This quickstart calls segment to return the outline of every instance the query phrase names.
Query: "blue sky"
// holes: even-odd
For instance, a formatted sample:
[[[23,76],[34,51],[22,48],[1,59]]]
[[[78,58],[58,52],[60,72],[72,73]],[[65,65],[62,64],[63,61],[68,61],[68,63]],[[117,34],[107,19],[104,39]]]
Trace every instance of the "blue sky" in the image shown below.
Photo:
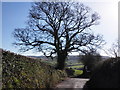
[[[13,32],[15,28],[23,28],[27,25],[25,23],[28,18],[27,18],[29,10],[31,6],[31,3],[29,2],[2,2],[2,48],[6,50],[9,50],[16,53],[19,53],[17,48],[16,48],[11,44],[14,42],[14,38],[12,36],[12,32]],[[106,49],[117,39],[118,35],[118,9],[117,2],[113,3],[109,2],[95,2],[97,3],[89,2],[85,2],[84,4],[90,7],[94,11],[98,12],[99,13],[101,17],[100,21],[100,25],[95,26],[93,29],[96,32],[94,33],[99,33],[103,35],[105,40],[107,43],[104,48]],[[25,53],[21,53],[24,55],[41,55],[38,53],[27,52]],[[102,51],[101,50],[102,55],[104,55],[106,54]],[[1,49],[1,45],[0,47]]]
[[[4,50],[9,50],[15,52],[17,52],[17,49],[11,44],[14,42],[14,38],[12,36],[12,32],[13,32],[15,28],[20,28],[18,27],[22,28],[23,26],[23,29],[26,25],[25,26],[25,22],[27,19],[28,13],[31,6],[31,3],[25,2],[27,3],[23,2],[18,2],[20,3],[16,2],[17,3],[13,2],[5,2],[3,3],[2,4],[2,40],[3,38],[2,43],[2,48],[6,49]]]

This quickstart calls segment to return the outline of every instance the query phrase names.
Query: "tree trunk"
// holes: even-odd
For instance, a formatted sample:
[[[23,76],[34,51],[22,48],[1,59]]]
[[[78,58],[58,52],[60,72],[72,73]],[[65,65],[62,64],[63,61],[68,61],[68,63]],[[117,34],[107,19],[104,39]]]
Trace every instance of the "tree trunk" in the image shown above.
[[[58,54],[57,60],[57,64],[56,69],[63,70],[65,67],[65,62],[67,55],[66,53],[62,52]]]

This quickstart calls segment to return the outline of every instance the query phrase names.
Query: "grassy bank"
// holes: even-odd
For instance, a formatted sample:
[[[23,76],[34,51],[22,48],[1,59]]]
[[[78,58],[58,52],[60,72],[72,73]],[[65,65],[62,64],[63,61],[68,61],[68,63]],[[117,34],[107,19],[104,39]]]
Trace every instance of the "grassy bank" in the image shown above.
[[[2,87],[5,88],[48,88],[52,87],[62,80],[66,77],[66,73],[64,71],[56,70],[51,66],[46,64],[46,63],[41,62],[40,59],[36,59],[30,58],[23,56],[19,55],[6,51],[4,51],[2,50],[3,55],[2,60],[2,70],[3,68],[2,75],[2,80],[3,84]]]

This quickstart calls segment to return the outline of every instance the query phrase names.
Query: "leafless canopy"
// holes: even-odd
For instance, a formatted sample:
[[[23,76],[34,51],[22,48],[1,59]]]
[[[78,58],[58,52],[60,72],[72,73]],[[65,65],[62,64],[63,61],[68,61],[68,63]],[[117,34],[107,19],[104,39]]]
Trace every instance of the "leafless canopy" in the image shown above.
[[[114,42],[111,47],[108,51],[107,55],[108,53],[108,55],[116,58],[119,57],[119,51],[120,45],[118,44],[118,40],[117,42]]]
[[[36,49],[43,52],[47,57],[47,55],[52,56],[53,54],[57,54],[58,55],[62,53],[67,56],[69,52],[76,51],[83,51],[86,49],[92,47],[90,46],[99,47],[103,42],[102,36],[98,35],[95,36],[91,31],[91,27],[98,24],[99,22],[97,21],[101,18],[99,16],[96,12],[92,12],[92,10],[88,7],[87,7],[80,3],[62,2],[37,2],[32,5],[32,8],[29,13],[29,19],[27,23],[29,25],[25,28],[19,28],[15,29],[14,33],[14,37],[18,40],[14,44],[21,46],[21,49],[25,51],[32,49]]]

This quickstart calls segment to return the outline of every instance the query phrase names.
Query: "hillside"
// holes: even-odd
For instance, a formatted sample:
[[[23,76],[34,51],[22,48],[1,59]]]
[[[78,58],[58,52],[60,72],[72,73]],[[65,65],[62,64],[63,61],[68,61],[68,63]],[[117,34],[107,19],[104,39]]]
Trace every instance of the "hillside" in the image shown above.
[[[80,63],[80,58],[83,56],[81,55],[82,56],[74,55],[70,55],[72,56],[68,56],[68,58],[66,60],[67,64],[73,64]],[[42,61],[46,61],[52,63],[52,62],[55,63],[56,62],[56,58],[55,57],[52,61],[50,58],[46,58],[45,56],[27,56],[29,57],[38,58],[36,59],[41,59]],[[102,60],[106,60],[110,58],[111,57],[106,56],[102,56]]]
[[[55,70],[52,66],[48,65],[45,63],[41,62],[41,60],[39,59],[30,58],[23,56],[12,53],[11,52],[2,50],[3,57],[2,58],[2,70],[3,68],[2,75],[2,81],[3,83],[2,88],[49,88],[55,86],[55,85],[66,77],[66,75],[65,71]]]
[[[75,77],[83,74],[83,70],[84,66],[80,60],[82,56],[81,54],[81,56],[75,55],[71,55],[67,57],[69,58],[66,59],[65,68],[67,73],[69,77]],[[44,56],[29,56],[29,57],[41,59],[41,61],[50,64],[48,65],[56,66],[57,62],[56,56],[53,60],[49,58],[47,58]],[[111,58],[107,56],[102,56],[102,59],[103,61],[109,59],[107,58]]]

